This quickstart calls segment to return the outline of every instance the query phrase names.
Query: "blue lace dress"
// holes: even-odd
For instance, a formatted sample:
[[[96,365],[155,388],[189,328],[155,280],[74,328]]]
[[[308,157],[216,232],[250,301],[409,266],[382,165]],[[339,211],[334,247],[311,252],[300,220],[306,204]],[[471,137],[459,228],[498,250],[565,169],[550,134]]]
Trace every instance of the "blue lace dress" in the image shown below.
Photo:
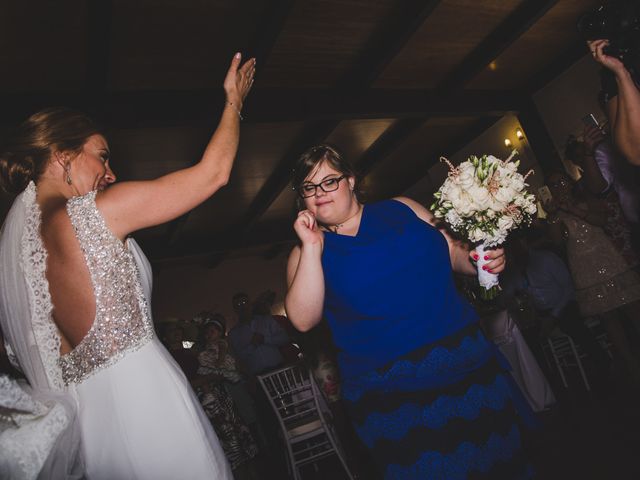
[[[392,200],[365,205],[359,230],[355,238],[327,232],[322,260],[325,279],[325,316],[333,331],[343,383],[343,393],[358,435],[368,448],[385,479],[407,479],[530,478],[531,471],[521,450],[520,426],[521,414],[533,423],[532,414],[500,362],[496,349],[480,332],[474,310],[459,294],[454,285],[446,240],[439,231],[419,219],[410,208],[398,201]]]

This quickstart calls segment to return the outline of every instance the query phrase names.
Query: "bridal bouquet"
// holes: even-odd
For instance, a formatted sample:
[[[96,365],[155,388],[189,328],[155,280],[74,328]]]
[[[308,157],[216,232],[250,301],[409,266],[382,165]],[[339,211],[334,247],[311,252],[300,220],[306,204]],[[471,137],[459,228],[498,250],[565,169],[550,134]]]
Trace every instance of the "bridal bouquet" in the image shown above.
[[[434,215],[449,224],[453,231],[460,233],[476,245],[476,250],[479,256],[478,265],[478,276],[486,298],[493,298],[499,289],[497,275],[483,270],[482,266],[488,262],[484,260],[484,249],[502,244],[506,239],[509,232],[524,224],[529,225],[536,210],[536,200],[534,195],[526,191],[526,180],[532,171],[523,176],[518,171],[519,161],[511,162],[517,151],[514,150],[509,158],[502,160],[490,155],[472,156],[456,167],[443,157],[449,168],[448,177],[438,191],[434,194],[435,200],[431,208]]]

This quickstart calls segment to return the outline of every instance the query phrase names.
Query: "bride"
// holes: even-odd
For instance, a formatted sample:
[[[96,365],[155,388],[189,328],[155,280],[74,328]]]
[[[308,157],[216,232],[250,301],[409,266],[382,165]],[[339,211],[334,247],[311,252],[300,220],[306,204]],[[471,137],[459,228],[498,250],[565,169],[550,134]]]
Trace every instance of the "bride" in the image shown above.
[[[12,427],[0,430],[0,471],[19,479],[37,475],[41,478],[167,479],[184,478],[232,479],[231,473],[217,438],[184,376],[155,335],[150,314],[151,267],[134,240],[126,238],[132,232],[173,220],[201,203],[227,183],[238,146],[240,110],[253,81],[255,59],[242,64],[239,52],[234,57],[224,82],[227,102],[218,126],[198,164],[151,181],[124,182],[105,188],[116,180],[109,164],[109,145],[91,120],[79,112],[60,108],[46,109],[25,120],[0,156],[0,183],[6,191],[21,192],[14,202],[0,235],[0,322],[10,354],[29,382],[27,390],[37,408],[32,416],[19,415],[20,409],[5,408],[12,394],[7,388],[0,396],[0,411],[13,413]]]

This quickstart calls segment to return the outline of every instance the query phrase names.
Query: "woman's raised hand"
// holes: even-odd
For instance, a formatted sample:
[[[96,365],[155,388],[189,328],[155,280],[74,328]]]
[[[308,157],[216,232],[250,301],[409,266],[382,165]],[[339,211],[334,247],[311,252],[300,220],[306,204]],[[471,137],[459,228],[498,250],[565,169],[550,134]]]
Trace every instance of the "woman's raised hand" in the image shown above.
[[[255,58],[250,59],[241,65],[241,53],[236,53],[233,58],[231,64],[224,81],[224,87],[227,101],[233,105],[240,112],[244,100],[253,84],[254,78],[256,61]]]
[[[605,54],[603,49],[609,45],[609,40],[601,39],[598,40],[588,41],[587,44],[595,61],[607,68],[615,73],[622,72],[625,70],[624,64],[618,58]]]
[[[303,245],[318,245],[323,246],[324,234],[318,225],[314,214],[307,210],[305,210],[298,213],[298,217],[294,223],[294,229],[301,241]]]

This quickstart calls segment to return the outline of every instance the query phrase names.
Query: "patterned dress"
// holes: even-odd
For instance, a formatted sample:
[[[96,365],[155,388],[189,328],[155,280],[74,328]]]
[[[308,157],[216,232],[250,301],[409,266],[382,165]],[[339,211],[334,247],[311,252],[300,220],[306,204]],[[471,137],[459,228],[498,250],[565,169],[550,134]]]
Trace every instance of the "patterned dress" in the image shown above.
[[[520,392],[504,370],[495,347],[487,341],[479,329],[475,312],[459,295],[454,284],[446,240],[437,230],[419,219],[409,207],[396,200],[365,205],[359,230],[355,237],[326,233],[322,262],[325,278],[325,315],[332,329],[343,380],[343,393],[358,435],[372,453],[372,457],[385,479],[404,479],[531,478],[532,472],[521,450],[520,412],[533,425],[534,419]]]
[[[196,393],[206,414],[214,428],[232,470],[234,470],[240,465],[256,456],[258,452],[258,447],[249,429],[245,424],[238,412],[233,400],[222,381],[213,381],[205,386],[196,387]],[[215,374],[224,377],[225,381],[236,383],[240,381],[241,377],[236,368],[235,360],[226,351],[227,349],[223,339],[207,346],[198,356],[199,367],[197,373],[201,375]]]
[[[616,309],[624,305],[640,300],[640,275],[631,267],[623,254],[605,233],[603,229],[561,210],[558,214],[566,228],[566,244],[568,261],[576,288],[576,300],[583,316],[591,316],[605,313]]]

